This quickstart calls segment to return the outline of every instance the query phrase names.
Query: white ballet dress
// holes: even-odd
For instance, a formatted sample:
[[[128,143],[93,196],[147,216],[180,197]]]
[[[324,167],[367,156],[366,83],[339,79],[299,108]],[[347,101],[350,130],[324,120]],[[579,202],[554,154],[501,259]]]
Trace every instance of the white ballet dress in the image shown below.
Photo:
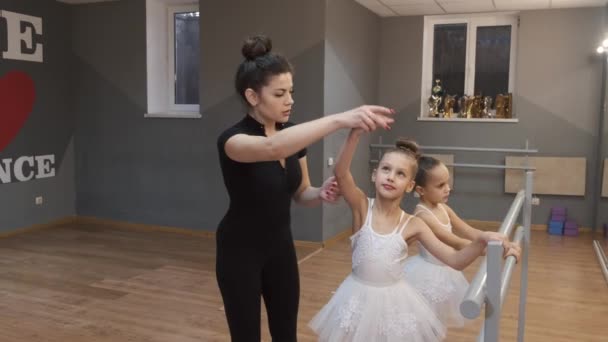
[[[365,342],[430,342],[441,341],[445,335],[445,327],[432,310],[427,302],[406,280],[403,274],[404,263],[407,257],[408,247],[401,235],[412,217],[408,217],[403,223],[403,211],[397,227],[389,234],[379,234],[371,227],[372,219],[373,199],[369,199],[368,210],[365,223],[359,231],[351,237],[352,253],[352,272],[341,284],[331,299],[311,321],[308,325],[319,335],[319,341],[344,342],[350,341]]]
[[[430,304],[433,310],[446,327],[462,327],[467,320],[462,315],[460,311],[460,306],[469,284],[463,273],[448,266],[436,258],[418,242],[420,253],[418,255],[410,257],[405,264],[404,271],[405,279],[419,291]],[[422,204],[418,204],[414,215],[418,215],[422,212],[430,213],[437,222],[445,229],[452,232],[452,226],[450,221],[446,224],[442,223],[432,211]],[[444,207],[440,203],[440,207],[450,219]]]

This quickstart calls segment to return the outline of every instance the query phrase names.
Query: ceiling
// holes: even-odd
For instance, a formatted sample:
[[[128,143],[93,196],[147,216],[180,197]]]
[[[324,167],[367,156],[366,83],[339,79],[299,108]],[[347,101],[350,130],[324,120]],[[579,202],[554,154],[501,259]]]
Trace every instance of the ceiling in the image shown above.
[[[430,15],[484,12],[545,9],[570,8],[583,7],[597,7],[606,6],[608,0],[354,0],[382,17],[397,16]]]
[[[485,12],[545,9],[570,8],[583,7],[599,7],[607,5],[608,0],[352,0],[357,2],[382,17],[399,16],[430,15]],[[117,0],[57,0],[57,1],[70,4],[78,4],[111,1]]]

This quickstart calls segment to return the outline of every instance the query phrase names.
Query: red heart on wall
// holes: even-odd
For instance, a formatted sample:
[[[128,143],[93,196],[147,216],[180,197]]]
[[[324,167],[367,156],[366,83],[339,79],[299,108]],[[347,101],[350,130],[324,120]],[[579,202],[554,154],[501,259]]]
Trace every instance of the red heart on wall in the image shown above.
[[[35,86],[33,81],[30,76],[23,72],[17,71],[12,71],[0,78],[0,152],[4,150],[18,134],[32,111],[35,99]]]

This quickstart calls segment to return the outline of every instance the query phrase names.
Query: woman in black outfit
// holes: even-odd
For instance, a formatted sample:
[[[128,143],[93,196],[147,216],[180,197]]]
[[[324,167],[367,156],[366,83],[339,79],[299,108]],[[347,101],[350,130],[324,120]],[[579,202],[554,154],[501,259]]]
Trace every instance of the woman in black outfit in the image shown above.
[[[235,83],[236,89],[249,109],[244,118],[219,136],[217,144],[223,177],[230,199],[229,209],[219,225],[217,232],[216,276],[223,299],[232,341],[260,341],[260,297],[263,296],[268,315],[269,327],[273,340],[283,342],[296,341],[297,319],[299,296],[299,279],[297,261],[290,226],[290,205],[293,198],[297,203],[311,206],[318,205],[324,200],[331,202],[337,200],[338,190],[333,178],[327,179],[321,188],[311,187],[307,166],[306,147],[338,129],[359,127],[371,132],[378,127],[389,128],[393,111],[379,106],[365,106],[297,125],[288,122],[293,103],[292,65],[282,56],[271,52],[271,40],[264,36],[254,36],[245,41],[242,50],[245,59],[238,68]]]

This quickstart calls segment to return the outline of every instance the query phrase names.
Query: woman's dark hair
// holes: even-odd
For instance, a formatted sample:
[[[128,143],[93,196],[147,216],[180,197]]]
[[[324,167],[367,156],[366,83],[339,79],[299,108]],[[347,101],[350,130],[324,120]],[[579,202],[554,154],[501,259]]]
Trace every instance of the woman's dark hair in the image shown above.
[[[423,156],[418,159],[418,169],[415,180],[417,186],[425,187],[427,181],[429,172],[436,167],[441,164],[441,161],[433,157],[427,156]]]
[[[267,84],[270,77],[285,73],[289,73],[293,74],[293,67],[284,56],[271,52],[272,48],[272,44],[271,39],[263,35],[257,35],[247,38],[244,42],[242,48],[242,53],[245,59],[238,67],[235,79],[235,87],[237,92],[249,107],[245,94],[246,89],[250,88],[259,93],[261,88]]]

